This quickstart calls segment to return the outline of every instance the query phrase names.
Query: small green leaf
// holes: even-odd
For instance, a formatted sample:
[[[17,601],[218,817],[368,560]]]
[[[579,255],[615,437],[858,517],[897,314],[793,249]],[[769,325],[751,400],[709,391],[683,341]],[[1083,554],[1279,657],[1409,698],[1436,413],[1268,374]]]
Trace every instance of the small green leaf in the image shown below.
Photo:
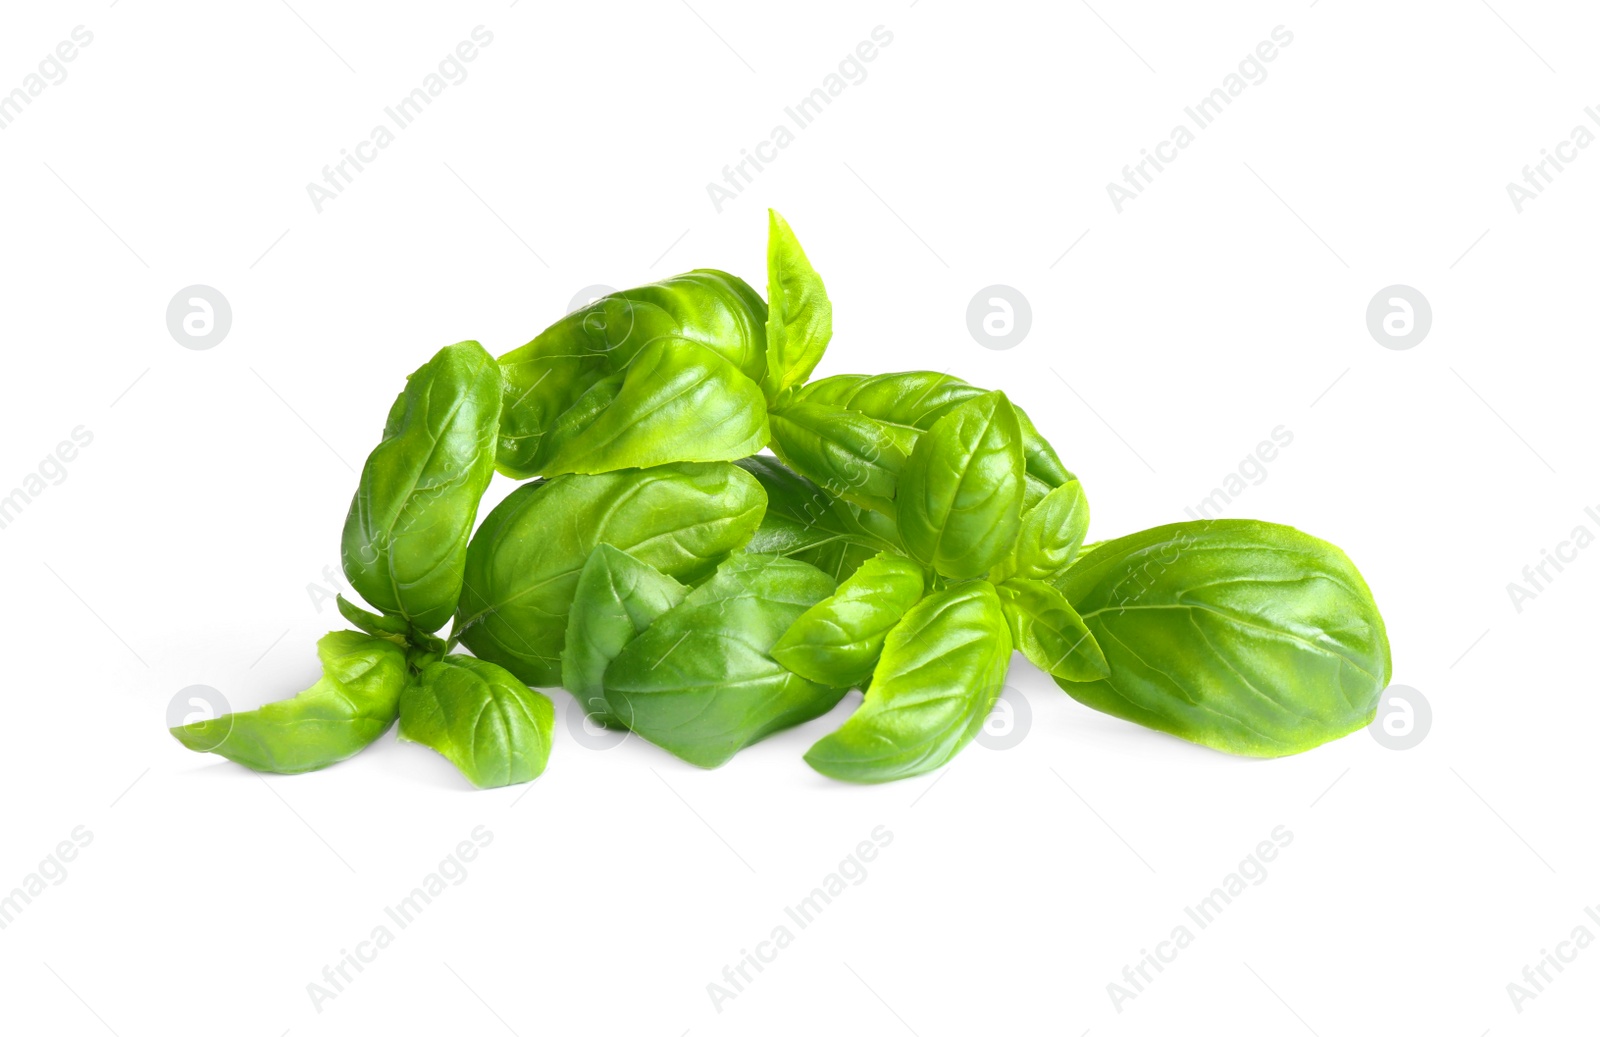
[[[901,779],[930,771],[948,762],[977,734],[1003,689],[1011,654],[1011,637],[993,585],[977,580],[931,593],[912,608],[888,636],[861,707],[838,730],[817,742],[805,755],[806,762],[822,774],[841,780],[868,783]]]
[[[768,297],[766,378],[763,384],[768,399],[775,401],[781,392],[804,383],[822,358],[832,334],[832,309],[822,281],[813,268],[788,224],[776,211],[769,210],[768,269]]]
[[[492,788],[531,781],[544,772],[552,746],[555,708],[548,697],[527,687],[508,671],[491,663],[468,656],[452,654],[426,666],[407,687],[400,701],[400,739],[426,745],[447,758],[478,788]]]
[[[1003,394],[996,392],[968,399],[952,409],[918,440],[900,480],[895,508],[901,536],[911,556],[953,580],[982,577],[1017,539],[1024,493],[1024,469],[1020,428],[1015,413]]]
[[[390,639],[350,631],[337,631],[322,637],[316,648],[325,673],[312,687],[292,698],[268,704],[252,711],[232,714],[169,729],[178,741],[194,751],[215,753],[259,772],[290,774],[316,770],[355,755],[378,738],[394,723],[401,693],[408,680],[406,651]]]
[[[1040,669],[1061,679],[1072,681],[1090,681],[1108,677],[1110,670],[1101,649],[1079,615],[1056,588],[1040,580],[1013,578],[997,585],[997,592],[1011,630],[1015,647]]]
[[[997,584],[1014,577],[1035,580],[1052,581],[1061,575],[1076,556],[1086,535],[1089,524],[1089,507],[1080,482],[1073,480],[1053,490],[1034,506],[1024,511],[1016,541],[990,574],[989,579]]]
[[[870,679],[888,633],[924,594],[924,574],[920,566],[903,556],[886,552],[869,559],[828,598],[804,612],[772,648],[771,655],[788,669],[806,678],[832,688],[858,687]]]

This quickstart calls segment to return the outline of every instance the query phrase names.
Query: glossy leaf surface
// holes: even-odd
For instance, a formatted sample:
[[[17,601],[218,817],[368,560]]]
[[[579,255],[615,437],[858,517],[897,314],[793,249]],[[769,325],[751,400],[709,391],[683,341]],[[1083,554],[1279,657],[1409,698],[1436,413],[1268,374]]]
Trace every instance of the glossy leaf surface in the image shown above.
[[[1253,756],[1278,756],[1300,752],[1368,725],[1391,675],[1390,649],[1383,621],[1362,576],[1339,548],[1292,528],[1258,521],[1225,519],[1162,526],[1100,544],[1069,569],[1059,584],[1105,652],[1110,676],[1091,683],[1060,682],[1070,695],[1093,708],[1224,751]]]
[[[317,652],[325,673],[315,684],[295,697],[253,709],[170,729],[178,741],[194,751],[214,753],[257,771],[288,774],[312,771],[346,759],[368,746],[394,723],[402,690],[409,679],[405,650],[391,640],[349,630],[327,634],[318,642]]]

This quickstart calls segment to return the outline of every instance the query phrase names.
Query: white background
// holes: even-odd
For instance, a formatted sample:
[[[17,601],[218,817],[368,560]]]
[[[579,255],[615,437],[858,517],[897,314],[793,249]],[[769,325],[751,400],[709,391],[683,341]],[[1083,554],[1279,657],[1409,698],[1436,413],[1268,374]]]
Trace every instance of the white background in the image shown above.
[[[1600,906],[1593,810],[1597,549],[1584,552],[1518,613],[1506,588],[1600,506],[1594,468],[1593,235],[1600,150],[1585,151],[1519,214],[1505,190],[1598,103],[1592,12],[1551,2],[1136,4],[656,3],[124,3],[8,4],[0,32],[0,92],[16,87],[79,24],[94,40],[0,135],[4,373],[0,495],[19,485],[80,424],[94,440],[0,537],[7,656],[0,892],[22,881],[80,824],[93,841],[0,935],[0,1027],[14,1033],[284,1034],[481,1032],[679,1034],[1568,1034],[1595,1015],[1600,949],[1588,948],[1518,1013],[1506,988]],[[766,206],[790,219],[834,298],[836,337],[819,373],[946,368],[1022,403],[1089,489],[1097,539],[1181,518],[1279,424],[1295,439],[1227,512],[1293,524],[1342,545],[1363,570],[1389,623],[1396,679],[1432,703],[1433,729],[1415,749],[1389,751],[1366,732],[1279,762],[1236,760],[1087,711],[1019,659],[1009,680],[1032,724],[1015,749],[969,748],[946,772],[879,788],[832,784],[800,757],[857,702],[703,773],[639,741],[595,752],[560,725],[548,773],[529,787],[474,793],[441,757],[391,739],[324,773],[271,779],[181,749],[163,729],[173,695],[201,683],[247,709],[314,680],[313,643],[338,617],[314,606],[360,466],[405,375],[443,344],[474,337],[498,354],[533,337],[591,283],[625,287],[700,265],[724,267],[762,286]],[[494,37],[455,84],[319,214],[305,191],[479,24]],[[319,1013],[306,990],[479,824],[494,841],[446,893]],[[894,35],[866,72],[719,214],[705,190],[880,24]],[[1280,24],[1294,42],[1120,215],[1105,191]],[[1280,824],[1294,841],[1158,978],[1118,1011],[1107,989]],[[880,825],[894,836],[866,873],[719,1012],[707,990]],[[1016,349],[981,349],[965,327],[968,301],[989,284],[1013,285],[1032,302],[1032,329]],[[190,284],[213,285],[232,302],[232,331],[208,351],[181,348],[165,327],[168,300]],[[1373,294],[1398,282],[1428,297],[1434,326],[1416,349],[1381,348],[1364,323]]]

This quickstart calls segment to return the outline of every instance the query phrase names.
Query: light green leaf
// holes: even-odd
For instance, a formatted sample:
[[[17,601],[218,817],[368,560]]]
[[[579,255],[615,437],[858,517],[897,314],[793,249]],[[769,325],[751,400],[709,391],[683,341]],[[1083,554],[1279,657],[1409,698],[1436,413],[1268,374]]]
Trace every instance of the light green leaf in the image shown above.
[[[924,575],[920,566],[901,555],[884,552],[867,561],[829,597],[805,611],[771,649],[774,658],[795,673],[831,688],[859,687],[870,679],[888,633],[924,594]]]
[[[492,788],[532,781],[546,768],[553,738],[554,708],[549,698],[528,688],[502,667],[468,656],[452,654],[426,666],[404,692],[400,704],[400,739],[426,745],[447,758],[478,788]]]

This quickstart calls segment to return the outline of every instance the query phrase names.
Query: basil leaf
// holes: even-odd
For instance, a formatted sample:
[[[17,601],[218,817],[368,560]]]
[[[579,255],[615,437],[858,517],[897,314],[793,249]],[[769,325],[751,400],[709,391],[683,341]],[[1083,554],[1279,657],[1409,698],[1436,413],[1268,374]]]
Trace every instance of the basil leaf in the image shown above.
[[[439,629],[455,610],[461,589],[465,553],[481,497],[493,475],[494,439],[500,412],[501,375],[493,359],[474,341],[447,346],[410,376],[390,412],[382,440],[365,462],[343,531],[341,559],[349,584],[382,613],[403,618],[411,627],[426,633]]]
[[[813,719],[831,709],[844,694],[790,672],[770,657],[769,648],[802,613],[834,591],[834,582],[819,570],[802,562],[770,556],[735,554],[714,576],[629,643],[610,665],[605,676],[606,697],[612,713],[625,718],[635,733],[689,762],[707,769],[722,765],[740,749],[776,731]]]
[[[856,782],[882,782],[914,776],[944,765],[976,735],[1001,693],[1011,654],[1011,640],[998,597],[992,584],[980,581],[960,584],[931,593],[912,608],[888,636],[862,705],[837,731],[818,741],[805,755],[806,762],[825,776]]]
[[[451,655],[427,665],[406,688],[400,700],[400,739],[426,745],[445,756],[480,790],[533,781],[545,770],[552,745],[555,709],[549,697],[530,689],[500,666],[464,655]]]
[[[788,224],[776,211],[769,209],[769,233],[767,253],[768,283],[768,311],[766,329],[766,376],[763,386],[768,400],[775,400],[783,390],[804,383],[823,356],[832,334],[832,308],[822,281],[813,268]]]
[[[998,584],[1013,577],[1048,581],[1060,576],[1076,556],[1086,535],[1089,523],[1089,507],[1080,483],[1073,480],[1053,490],[1022,515],[1018,537],[1009,551],[997,564],[988,579]]]
[[[983,576],[1017,539],[1024,491],[1020,428],[1014,411],[1001,392],[974,397],[954,407],[919,439],[901,477],[896,504],[900,534],[910,555],[949,578],[964,579]]]
[[[1101,544],[1074,563],[1059,584],[1105,652],[1111,675],[1094,683],[1059,683],[1073,697],[1093,708],[1227,752],[1268,758],[1303,751],[1368,725],[1391,675],[1389,642],[1381,615],[1360,573],[1339,548],[1290,527],[1256,521],[1230,519],[1165,525]]]
[[[1042,581],[1022,578],[1014,578],[998,584],[996,588],[1017,650],[1046,673],[1070,681],[1091,681],[1107,677],[1110,671],[1103,652],[1079,615],[1055,587]]]
[[[651,566],[604,543],[593,550],[579,575],[567,624],[562,661],[562,683],[597,721],[612,727],[623,722],[609,713],[604,696],[604,674],[611,661],[635,636],[684,599],[688,588]]]
[[[822,486],[826,491],[858,505],[894,516],[894,500],[900,472],[904,467],[916,437],[915,431],[882,422],[857,412],[828,405],[795,401],[771,412],[772,449],[785,464]]]
[[[730,463],[680,463],[599,475],[564,475],[518,488],[486,517],[468,550],[465,587],[456,628],[462,641],[475,655],[499,664],[533,687],[559,685],[568,613],[583,565],[598,544],[610,544],[679,581],[692,582],[710,574],[720,560],[746,543],[759,524],[766,498],[757,480]]]
[[[856,688],[870,679],[888,633],[924,594],[924,575],[920,566],[900,555],[884,552],[867,561],[828,598],[811,607],[795,621],[772,648],[772,657],[795,673],[831,688]]]
[[[408,679],[405,650],[391,640],[348,630],[326,634],[316,646],[325,673],[313,686],[293,698],[268,704],[252,711],[232,714],[169,729],[178,741],[193,751],[214,753],[257,771],[287,774],[307,772],[347,759],[368,746],[394,723],[401,693]]]
[[[561,428],[545,441],[548,458],[539,466],[540,474],[597,473],[683,461],[722,461],[746,457],[765,447],[769,437],[766,409],[761,389],[715,352],[688,340],[663,337],[644,348],[621,376],[599,381],[561,420],[574,428]]]
[[[399,643],[405,641],[411,627],[402,617],[381,615],[364,610],[352,603],[341,594],[336,594],[336,606],[341,615],[356,628],[373,636],[384,637]]]
[[[697,270],[660,282],[612,294],[562,318],[527,344],[500,357],[505,398],[496,461],[503,473],[518,479],[558,472],[547,466],[565,442],[597,418],[621,387],[624,373],[654,343],[667,339],[676,344],[667,353],[674,355],[689,341],[718,355],[755,385],[749,387],[722,374],[705,378],[698,391],[709,394],[713,388],[731,389],[735,400],[757,395],[766,369],[765,324],[768,310],[758,294],[739,278],[718,270]],[[702,447],[693,424],[671,430],[659,425],[647,435],[638,434],[633,449],[655,451],[659,455]],[[652,442],[665,431],[675,432],[669,443]],[[648,399],[650,385],[640,385],[636,393]],[[597,384],[610,379],[597,396],[592,394]],[[731,400],[722,400],[722,409],[732,409]],[[696,361],[705,368],[715,367],[708,361]],[[696,460],[686,455],[673,460]]]
[[[875,419],[926,432],[953,407],[987,391],[950,375],[938,372],[914,371],[871,376],[855,374],[836,375],[806,384],[795,397],[799,401],[827,404],[860,412]],[[1013,404],[1022,433],[1027,485],[1025,506],[1033,506],[1052,489],[1076,479],[1064,466],[1049,443],[1037,431],[1023,409]]]
[[[828,494],[810,480],[788,468],[772,456],[756,456],[735,462],[760,481],[769,501],[760,525],[745,549],[751,553],[775,554],[802,560],[826,572],[837,581],[847,579],[862,563],[885,549],[898,549],[898,536],[892,521]]]

